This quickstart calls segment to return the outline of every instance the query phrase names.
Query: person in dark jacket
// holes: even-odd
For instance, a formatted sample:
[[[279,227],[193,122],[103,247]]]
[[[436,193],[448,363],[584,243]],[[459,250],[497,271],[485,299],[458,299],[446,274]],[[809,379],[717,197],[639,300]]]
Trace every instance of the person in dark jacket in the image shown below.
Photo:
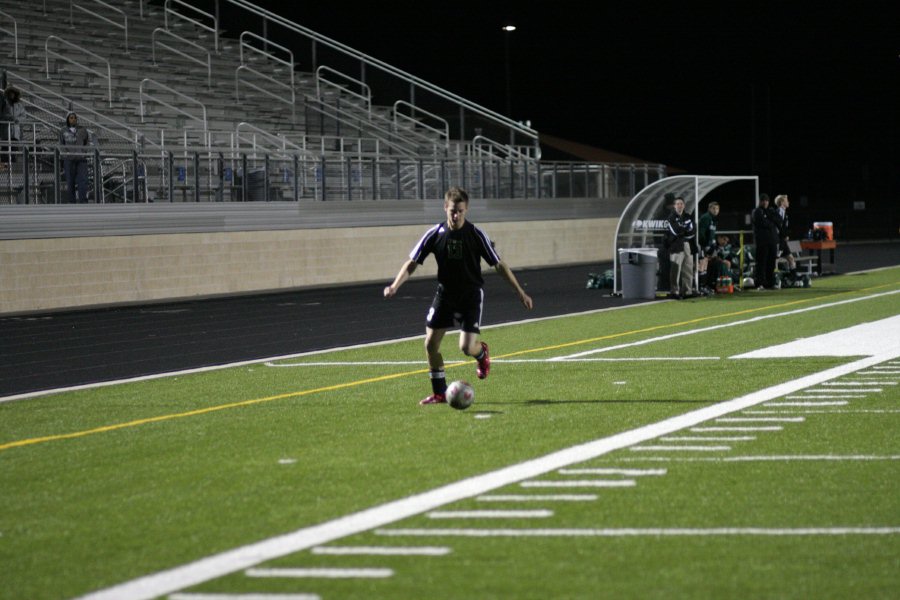
[[[682,197],[675,198],[673,210],[667,219],[666,232],[666,246],[669,252],[670,266],[670,283],[671,297],[681,299],[692,295],[694,274],[694,255],[699,254],[696,239],[696,231],[693,216],[685,211],[685,203]]]
[[[707,212],[700,216],[698,223],[698,228],[697,237],[700,250],[697,260],[696,268],[698,272],[698,279],[702,287],[709,288],[714,288],[714,278],[711,286],[707,273],[710,257],[715,250],[717,243],[717,235],[718,217],[720,210],[718,202],[713,201],[708,204]]]
[[[17,143],[22,139],[22,127],[26,118],[26,112],[21,100],[21,93],[19,89],[10,85],[0,95],[0,138],[3,142],[1,161],[4,163],[16,161],[16,155],[20,149]]]
[[[775,267],[777,255],[778,237],[778,224],[777,213],[771,210],[769,204],[769,198],[767,194],[761,194],[757,208],[753,212],[751,218],[756,249],[755,277],[757,289],[775,289]]]
[[[790,238],[789,217],[787,211],[790,205],[789,199],[787,195],[777,195],[774,200],[775,206],[774,211],[777,217],[778,233],[778,257],[784,260],[787,266],[789,272],[788,276],[792,282],[797,280],[796,260],[788,244]]]
[[[85,147],[90,144],[90,135],[86,128],[79,126],[77,116],[73,111],[67,114],[66,123],[62,128],[59,135],[60,152],[63,159],[63,170],[67,187],[66,198],[69,203],[78,202],[86,203],[88,199],[88,154]]]

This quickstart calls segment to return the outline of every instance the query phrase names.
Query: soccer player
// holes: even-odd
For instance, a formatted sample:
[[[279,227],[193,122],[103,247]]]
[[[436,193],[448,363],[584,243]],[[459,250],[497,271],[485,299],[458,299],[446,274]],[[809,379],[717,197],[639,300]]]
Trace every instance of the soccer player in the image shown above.
[[[467,193],[459,187],[452,187],[445,193],[444,204],[446,222],[431,227],[414,247],[392,283],[384,288],[384,296],[391,299],[430,253],[434,255],[438,265],[438,288],[426,317],[425,348],[430,370],[432,394],[421,401],[422,405],[446,403],[446,382],[443,357],[439,348],[446,332],[458,322],[461,327],[459,347],[463,354],[474,357],[477,362],[476,375],[481,379],[487,378],[490,368],[490,359],[487,344],[479,340],[484,293],[481,266],[482,259],[502,276],[515,291],[524,307],[531,310],[534,302],[523,289],[512,271],[497,254],[490,239],[482,230],[466,219],[469,202]]]

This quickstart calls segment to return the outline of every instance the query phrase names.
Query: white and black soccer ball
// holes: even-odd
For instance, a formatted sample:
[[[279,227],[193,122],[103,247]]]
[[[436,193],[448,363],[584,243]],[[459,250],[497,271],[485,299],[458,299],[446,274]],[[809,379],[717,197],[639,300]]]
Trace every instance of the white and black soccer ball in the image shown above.
[[[475,397],[475,393],[474,389],[468,382],[459,380],[451,382],[446,391],[446,398],[449,405],[453,408],[459,410],[465,410],[473,404]]]

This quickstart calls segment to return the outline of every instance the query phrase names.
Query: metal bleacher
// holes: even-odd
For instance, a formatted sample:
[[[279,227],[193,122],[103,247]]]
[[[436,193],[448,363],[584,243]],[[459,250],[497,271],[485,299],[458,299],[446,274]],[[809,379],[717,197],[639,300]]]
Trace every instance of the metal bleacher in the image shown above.
[[[70,109],[95,137],[90,158],[93,184],[92,203],[420,199],[440,197],[449,182],[464,184],[476,197],[504,198],[577,197],[622,197],[663,176],[663,166],[625,167],[626,185],[618,166],[581,164],[576,167],[542,163],[537,132],[243,0],[219,0],[214,6],[179,0],[43,0],[35,2],[0,0],[0,50],[8,84],[19,86],[29,116],[13,167],[0,173],[0,204],[53,204],[66,200],[59,181],[58,131]],[[378,85],[389,78],[410,89],[410,98],[388,98]],[[246,22],[263,23],[262,33],[226,29]],[[291,43],[285,45],[266,33],[278,28]],[[368,80],[347,75],[363,71]]]

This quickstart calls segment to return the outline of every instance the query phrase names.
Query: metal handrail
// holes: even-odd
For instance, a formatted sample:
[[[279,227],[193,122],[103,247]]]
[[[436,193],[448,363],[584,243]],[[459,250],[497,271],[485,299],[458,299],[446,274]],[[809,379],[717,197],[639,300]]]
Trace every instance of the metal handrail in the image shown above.
[[[9,71],[8,76],[13,77],[20,82],[32,92],[40,91],[44,96],[48,95],[57,98],[61,106],[66,106],[76,110],[81,115],[94,115],[93,124],[101,128],[110,134],[135,145],[141,145],[143,141],[147,141],[143,132],[105,115],[100,114],[88,106],[75,102],[53,90],[19,75]],[[104,120],[134,135],[133,140],[106,126],[96,117],[100,117]],[[22,101],[29,105],[37,107],[39,106],[23,97]]]
[[[244,65],[244,47],[258,53],[277,61],[290,68],[292,73],[295,66],[294,56],[292,51],[285,47],[270,41],[250,31],[245,31],[240,34],[239,39],[240,63]],[[274,54],[258,48],[244,41],[245,36],[257,39],[267,45],[275,47],[283,51],[290,56],[290,60],[286,61]]]
[[[211,89],[211,54],[202,46],[184,38],[162,27],[155,28],[151,35],[152,58],[155,67],[157,65],[156,56],[156,48],[157,44],[168,50],[202,66],[205,66],[207,70],[207,86]],[[183,43],[188,44],[206,55],[206,61],[205,63],[200,59],[158,41],[156,37],[158,33],[167,35],[172,37]]]
[[[48,46],[52,38],[69,47],[80,51],[106,64],[106,75],[108,91],[108,99],[110,107],[112,106],[111,66],[108,60],[96,54],[77,45],[67,41],[55,35],[49,35],[45,42],[45,67],[47,79],[51,79],[49,67],[49,57],[51,52]],[[54,52],[54,56],[77,66],[100,77],[104,77],[103,73],[80,63],[65,55]]]
[[[262,93],[291,106],[292,114],[293,119],[295,115],[295,90],[289,85],[246,65],[241,65],[235,69],[235,100],[240,103],[240,97],[239,86],[241,79],[240,75],[241,71],[246,71],[254,74],[277,86],[284,88],[288,88],[290,92],[290,100],[278,95],[270,90],[246,80],[244,80],[244,85],[255,89]]]
[[[227,2],[280,25],[291,31],[300,34],[360,61],[364,64],[377,68],[411,85],[411,97],[416,87],[458,105],[461,111],[466,110],[508,128],[512,138],[517,134],[529,139],[537,146],[538,140],[538,132],[531,128],[446,90],[345,45],[286,19],[270,11],[261,8],[246,0],[224,0]],[[536,151],[539,159],[539,145]],[[461,122],[461,133],[463,127]]]
[[[506,155],[497,157],[509,160],[534,160],[532,157],[510,145],[504,144],[488,138],[482,135],[478,135],[473,138],[471,145],[473,150],[480,154],[486,154],[479,146],[486,145],[493,150],[495,149],[502,152]],[[492,156],[497,156],[491,151],[486,153]]]
[[[11,15],[3,11],[0,11],[0,15],[8,18],[12,21],[13,27],[12,31],[6,29],[0,28],[0,32],[12,35],[14,40],[14,58],[15,64],[19,64],[18,43],[17,20]]]
[[[219,50],[218,41],[218,20],[215,15],[210,14],[180,0],[166,0],[164,7],[164,20],[165,28],[169,30],[169,14],[171,13],[173,17],[177,17],[213,34],[215,51],[218,55]],[[177,11],[170,7],[170,3],[174,3],[212,20],[213,26],[211,27],[200,21],[181,14]]]
[[[285,136],[273,134],[251,124],[246,122],[242,122],[237,125],[235,131],[236,149],[239,153],[241,147],[240,142],[242,138],[241,134],[242,130],[248,130],[252,135],[253,148],[254,152],[257,150],[257,136],[261,137],[280,145],[277,149],[283,151],[293,150],[294,152],[314,158],[318,158],[318,154],[311,151],[293,142],[288,141]]]
[[[207,109],[205,105],[199,101],[170,87],[149,78],[144,78],[139,85],[139,98],[141,122],[145,121],[144,101],[145,93],[144,89],[145,84],[149,83],[155,86],[163,89],[187,101],[189,101],[200,106],[202,111],[202,119],[198,119],[195,115],[176,106],[163,101],[159,98],[147,94],[147,97],[173,110],[194,120],[200,120],[203,125],[203,132],[208,131]]]
[[[374,120],[369,120],[364,123],[366,131],[373,134],[383,145],[408,158],[418,157],[418,155],[415,151],[402,145],[396,141],[397,136],[391,129],[391,125],[390,121],[386,121],[386,127],[382,127]],[[332,107],[321,103],[319,99],[313,96],[306,96],[307,101],[306,103],[307,109],[315,111],[322,115],[333,118],[341,118],[347,121],[358,117],[351,112],[337,106]],[[325,106],[329,106],[327,111],[315,104],[318,102]]]
[[[101,0],[84,0],[98,4],[111,11],[118,13],[123,17],[124,24],[121,24],[97,12],[88,9],[78,4],[75,4],[73,0],[70,0],[70,26],[75,27],[74,14],[75,8],[87,14],[102,20],[118,28],[123,29],[124,35],[125,53],[129,54],[128,43],[128,18],[126,13],[121,9],[115,7]]]
[[[372,97],[371,88],[363,82],[355,79],[327,66],[323,65],[316,69],[316,85],[317,97],[322,98],[321,82],[328,84],[337,89],[342,93],[346,93],[363,101],[368,115],[371,116],[371,111]],[[349,82],[360,86],[363,93],[356,92],[339,83],[329,80],[323,76],[323,73],[332,73]]]
[[[437,134],[442,141],[449,147],[449,122],[441,117],[407,102],[402,100],[397,100],[393,106],[394,125],[399,126],[398,120],[402,118],[412,123],[417,127],[424,128]],[[420,113],[441,122],[444,126],[439,129],[417,119],[415,115]],[[399,109],[403,107],[407,107],[411,109],[412,115],[405,115]]]

